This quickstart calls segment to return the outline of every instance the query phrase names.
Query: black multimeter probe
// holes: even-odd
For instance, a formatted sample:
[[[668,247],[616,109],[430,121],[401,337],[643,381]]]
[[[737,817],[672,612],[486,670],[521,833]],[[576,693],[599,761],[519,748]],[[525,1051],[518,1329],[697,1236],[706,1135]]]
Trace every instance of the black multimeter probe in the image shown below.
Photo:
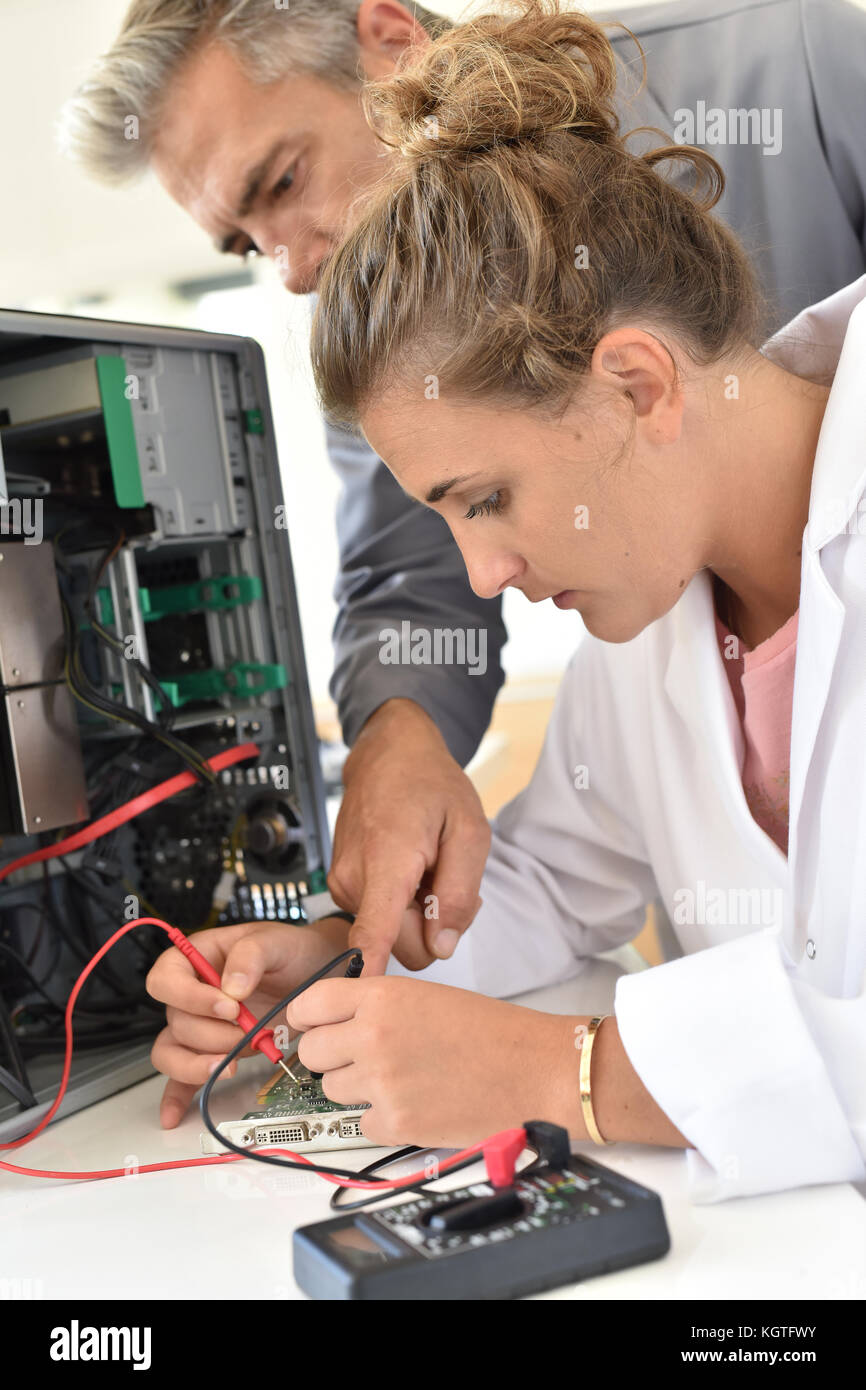
[[[358,954],[350,959],[344,978],[359,978],[362,972],[364,964],[362,955]],[[321,1080],[324,1074],[313,1071],[309,1075],[316,1080]],[[329,915],[336,915],[344,917],[348,919],[348,914],[338,913]]]

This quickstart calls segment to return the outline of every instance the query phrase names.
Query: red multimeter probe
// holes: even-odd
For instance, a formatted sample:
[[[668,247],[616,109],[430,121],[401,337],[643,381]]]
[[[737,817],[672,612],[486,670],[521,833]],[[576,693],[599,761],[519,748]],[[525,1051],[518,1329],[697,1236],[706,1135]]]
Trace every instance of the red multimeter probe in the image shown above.
[[[215,968],[196,948],[178,928],[170,927],[167,934],[174,945],[191,963],[199,976],[207,983],[221,990],[221,977]],[[264,1054],[268,1059],[282,1067],[291,1078],[292,1074],[275,1043],[273,1029],[263,1027],[251,1040],[250,1045]],[[257,1020],[247,1007],[241,1003],[236,1022],[245,1033],[255,1027]]]

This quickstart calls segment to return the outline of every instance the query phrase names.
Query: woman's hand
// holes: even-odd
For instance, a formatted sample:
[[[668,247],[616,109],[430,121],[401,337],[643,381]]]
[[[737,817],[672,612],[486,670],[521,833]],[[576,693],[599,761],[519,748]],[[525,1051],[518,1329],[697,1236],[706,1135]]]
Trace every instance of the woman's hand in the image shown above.
[[[543,1119],[565,1126],[574,1137],[586,1138],[578,1095],[579,1052],[576,1046],[576,1018],[543,1013],[448,986],[397,977],[320,980],[287,1008],[289,1026],[306,1031],[299,1045],[299,1058],[310,1069],[324,1073],[322,1085],[327,1096],[339,1103],[370,1102],[360,1124],[365,1135],[378,1144],[460,1147],[531,1119]]]
[[[235,1020],[242,1000],[257,1018],[347,946],[348,925],[341,919],[326,918],[309,927],[276,922],[252,922],[195,933],[195,946],[220,973],[222,990],[202,982],[188,959],[173,945],[160,956],[148,974],[145,986],[152,997],[166,1004],[167,1026],[156,1039],[150,1056],[154,1066],[169,1077],[161,1102],[160,1121],[163,1128],[173,1128],[180,1122],[196,1092],[216,1065],[241,1038]],[[234,1062],[225,1075],[235,1074]]]

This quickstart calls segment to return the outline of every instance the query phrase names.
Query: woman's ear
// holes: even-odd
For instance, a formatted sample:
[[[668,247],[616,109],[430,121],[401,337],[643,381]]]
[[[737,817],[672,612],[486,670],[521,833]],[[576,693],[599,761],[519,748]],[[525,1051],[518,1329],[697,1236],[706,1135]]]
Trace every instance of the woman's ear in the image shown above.
[[[402,53],[409,47],[423,47],[432,41],[427,32],[406,7],[395,0],[361,0],[356,19],[362,66],[367,81],[391,76]]]
[[[597,384],[611,387],[630,400],[639,424],[650,429],[653,441],[659,443],[673,442],[680,434],[682,419],[682,393],[676,363],[670,349],[658,338],[642,329],[623,326],[602,336],[594,351],[591,364],[591,374]]]

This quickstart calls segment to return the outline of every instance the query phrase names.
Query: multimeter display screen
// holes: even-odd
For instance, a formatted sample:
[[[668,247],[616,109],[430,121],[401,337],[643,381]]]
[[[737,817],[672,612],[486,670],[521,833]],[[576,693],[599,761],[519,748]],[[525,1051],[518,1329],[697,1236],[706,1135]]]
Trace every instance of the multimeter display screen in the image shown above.
[[[388,1253],[382,1248],[364,1231],[356,1225],[347,1225],[328,1234],[328,1244],[334,1253],[342,1262],[358,1269],[365,1269],[372,1265],[386,1263],[389,1258]]]

